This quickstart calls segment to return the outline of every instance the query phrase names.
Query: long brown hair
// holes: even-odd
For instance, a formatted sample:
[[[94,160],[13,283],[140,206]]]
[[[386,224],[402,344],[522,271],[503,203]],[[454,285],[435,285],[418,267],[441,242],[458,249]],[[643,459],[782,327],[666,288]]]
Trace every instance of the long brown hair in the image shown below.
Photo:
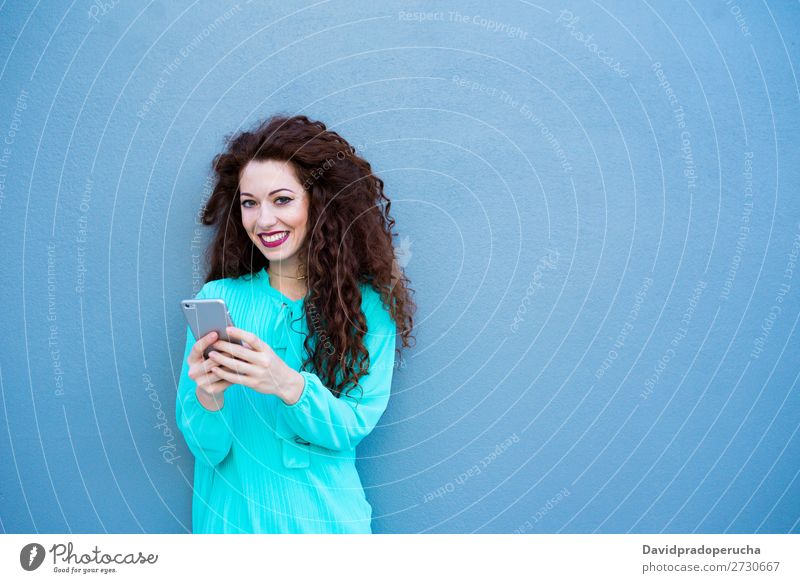
[[[369,355],[363,342],[367,329],[365,316],[361,310],[361,292],[358,283],[367,283],[377,291],[390,312],[404,347],[410,346],[415,306],[407,278],[396,260],[392,239],[395,222],[390,216],[391,202],[384,193],[384,182],[372,173],[370,164],[344,139],[321,122],[301,116],[275,116],[260,123],[252,130],[226,136],[227,149],[215,157],[212,164],[215,175],[214,188],[202,213],[202,223],[216,228],[207,256],[210,267],[206,281],[254,274],[270,263],[256,247],[243,227],[239,197],[240,172],[248,162],[270,160],[288,162],[309,196],[308,222],[309,231],[300,251],[300,262],[306,266],[308,292],[304,310],[309,333],[303,345],[310,357],[301,365],[304,371],[309,364],[337,398],[348,385],[358,386],[358,380],[369,371]]]

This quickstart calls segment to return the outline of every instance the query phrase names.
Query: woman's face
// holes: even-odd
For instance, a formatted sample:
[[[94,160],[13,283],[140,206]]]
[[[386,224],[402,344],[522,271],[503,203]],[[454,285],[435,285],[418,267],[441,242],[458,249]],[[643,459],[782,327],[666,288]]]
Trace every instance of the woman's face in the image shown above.
[[[240,176],[240,203],[243,226],[256,246],[270,262],[275,261],[287,267],[296,267],[298,253],[305,239],[307,228],[309,200],[308,195],[298,180],[290,163],[273,160],[251,161],[242,169]]]

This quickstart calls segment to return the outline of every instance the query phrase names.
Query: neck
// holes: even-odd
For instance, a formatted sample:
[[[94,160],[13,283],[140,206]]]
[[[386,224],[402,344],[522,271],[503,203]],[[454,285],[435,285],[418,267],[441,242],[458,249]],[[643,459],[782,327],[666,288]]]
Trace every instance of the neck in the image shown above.
[[[268,266],[267,271],[272,277],[276,277],[282,280],[296,280],[303,281],[304,279],[305,273],[301,273],[296,263],[291,265],[283,264],[274,260]]]
[[[291,299],[294,300],[304,297],[307,293],[306,279],[297,279],[296,271],[292,272],[291,276],[277,274],[273,272],[273,266],[271,265],[267,270],[270,286],[282,293]]]

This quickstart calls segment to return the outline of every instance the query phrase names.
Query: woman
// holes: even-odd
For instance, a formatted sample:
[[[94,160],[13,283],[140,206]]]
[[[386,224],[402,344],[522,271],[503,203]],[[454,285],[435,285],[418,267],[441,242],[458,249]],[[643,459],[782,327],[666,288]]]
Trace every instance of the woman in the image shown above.
[[[195,459],[192,523],[195,533],[371,533],[371,511],[355,466],[355,447],[372,431],[388,404],[398,330],[404,347],[409,347],[415,307],[410,297],[409,282],[395,261],[389,200],[383,192],[383,182],[345,140],[322,123],[296,116],[271,118],[254,129],[228,138],[227,150],[214,158],[215,186],[203,214],[203,223],[216,227],[210,251],[210,273],[197,298],[224,298],[234,324],[228,334],[244,345],[219,340],[215,332],[196,340],[189,329],[177,400],[177,422]],[[205,360],[202,355],[209,345],[213,350]]]

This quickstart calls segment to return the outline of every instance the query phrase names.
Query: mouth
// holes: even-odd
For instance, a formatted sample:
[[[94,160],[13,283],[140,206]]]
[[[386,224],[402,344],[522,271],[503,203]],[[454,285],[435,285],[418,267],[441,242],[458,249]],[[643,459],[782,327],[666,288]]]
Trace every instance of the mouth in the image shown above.
[[[259,233],[258,236],[261,242],[265,247],[272,248],[277,247],[284,243],[289,238],[289,231],[276,231],[268,234],[266,233]]]

